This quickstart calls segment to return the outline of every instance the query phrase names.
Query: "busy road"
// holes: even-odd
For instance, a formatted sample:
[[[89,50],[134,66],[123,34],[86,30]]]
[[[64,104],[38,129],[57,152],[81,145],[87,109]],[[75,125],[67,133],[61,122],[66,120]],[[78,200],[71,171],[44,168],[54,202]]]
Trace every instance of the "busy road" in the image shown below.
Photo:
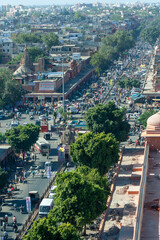
[[[94,79],[93,78],[79,89],[73,96],[73,97],[65,102],[65,109],[69,112],[72,119],[83,119],[87,110],[99,103],[106,103],[113,100],[118,107],[125,107],[127,112],[126,118],[131,125],[129,140],[121,145],[129,145],[133,144],[136,145],[138,139],[138,145],[143,145],[143,139],[141,139],[141,128],[137,121],[138,117],[144,110],[142,103],[137,101],[141,99],[144,104],[143,94],[143,89],[145,82],[145,77],[149,68],[149,64],[151,52],[151,48],[147,45],[142,45],[142,43],[138,42],[135,48],[129,51],[126,57],[117,61],[114,65],[101,76]],[[45,162],[48,161],[52,162],[52,178],[59,168],[60,164],[58,161],[58,155],[57,148],[60,141],[60,132],[56,132],[52,132],[51,139],[49,142],[51,145],[51,152],[48,160],[46,156],[42,156],[37,150],[34,150],[36,155],[36,160],[30,157],[29,161],[23,166],[26,173],[26,182],[17,182],[17,190],[14,191],[12,198],[6,198],[2,208],[1,219],[7,214],[9,217],[9,223],[6,229],[10,239],[14,239],[17,234],[13,232],[12,225],[12,220],[13,216],[16,216],[19,230],[28,217],[28,213],[26,211],[26,204],[25,200],[30,190],[37,190],[40,196],[42,195],[48,184],[49,180],[46,175],[45,168]],[[54,125],[53,112],[62,106],[62,102],[54,103],[36,103],[26,102],[25,107],[15,110],[14,118],[5,118],[0,120],[1,133],[5,133],[9,129],[10,129],[13,122],[18,122],[18,124],[23,125],[30,123],[35,123],[43,120],[39,117],[44,114],[47,118],[49,127],[49,131],[51,131],[51,126]],[[136,78],[140,79],[140,88],[138,89],[133,88],[131,91],[120,87],[118,82],[127,77],[130,78]],[[62,118],[61,114],[58,114],[55,123],[55,127],[59,128],[61,123]],[[20,213],[20,206],[24,205],[24,213]],[[11,175],[11,180],[14,180],[14,171]],[[41,170],[44,170],[44,176],[42,179]],[[33,112],[33,118],[30,118],[30,112]],[[22,114],[17,115],[17,111]],[[42,132],[40,136],[44,136]],[[14,208],[14,204],[16,204],[16,208]]]

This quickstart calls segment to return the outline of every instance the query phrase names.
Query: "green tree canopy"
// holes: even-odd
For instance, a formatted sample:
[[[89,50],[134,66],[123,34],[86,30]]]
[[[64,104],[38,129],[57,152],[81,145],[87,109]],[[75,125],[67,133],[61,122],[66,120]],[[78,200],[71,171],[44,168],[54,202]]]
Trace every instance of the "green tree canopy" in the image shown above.
[[[151,45],[153,46],[155,43],[157,39],[160,35],[160,29],[156,26],[149,26],[151,27],[147,27],[142,30],[140,35],[143,41],[147,42]]]
[[[21,100],[22,96],[24,95],[24,91],[20,85],[14,80],[13,79],[12,73],[9,69],[5,68],[1,68],[0,71],[0,107],[8,106],[8,105],[13,107],[14,105],[15,107],[16,102]]]
[[[19,33],[21,34],[17,34],[13,39],[14,42],[19,43],[40,43],[42,42],[41,35],[36,33]]]
[[[157,113],[159,111],[153,110],[147,110],[141,115],[140,116],[138,120],[145,128],[147,125],[147,121],[149,117]]]
[[[79,20],[83,21],[81,20],[85,20],[85,16],[79,11],[77,11],[76,13],[75,11],[74,18],[74,19],[79,21]]]
[[[48,218],[52,221],[55,217],[58,222],[69,222],[74,225],[77,229],[82,230],[82,227],[89,223],[93,220],[103,212],[106,206],[105,206],[107,194],[106,193],[107,191],[102,187],[89,179],[85,175],[85,171],[82,175],[80,171],[74,171],[70,172],[67,172],[59,174],[56,179],[56,183],[57,187],[56,189],[55,208],[50,212]]]
[[[47,46],[50,51],[50,49],[51,47],[59,44],[59,39],[57,35],[53,32],[52,32],[42,35],[42,39],[43,41]]]
[[[14,107],[18,101],[21,101],[22,97],[25,93],[24,89],[21,87],[22,86],[15,81],[17,80],[11,80],[6,82],[5,83],[5,87],[4,92],[2,96],[2,99],[4,103],[4,105],[8,105]]]
[[[102,45],[99,51],[92,56],[91,60],[91,64],[94,66],[96,66],[96,70],[100,73],[102,71],[106,70],[120,54],[127,50],[128,50],[134,46],[135,42],[134,38],[133,37],[133,32],[131,31],[122,31],[121,30],[117,31],[112,35],[107,35],[102,41]]]
[[[18,55],[13,58],[11,58],[13,59],[6,64],[10,64],[8,65],[12,64],[16,64],[20,63],[21,59],[23,55],[23,53],[19,53]]]
[[[45,56],[45,53],[44,52],[41,48],[37,47],[30,47],[29,49],[28,47],[29,54],[33,62],[37,62],[39,58],[41,58]]]
[[[45,218],[38,220],[34,221],[34,222],[31,228],[26,236],[24,236],[23,240],[63,240],[80,240],[80,237],[77,231],[74,226],[69,223],[63,223],[59,225],[55,224],[57,223],[55,222],[51,225],[49,220]]]
[[[7,68],[0,68],[0,98],[4,92],[5,84],[5,82],[9,80],[9,82],[12,78],[12,72]]]
[[[98,185],[102,188],[104,189],[106,195],[109,195],[110,193],[110,188],[108,182],[108,178],[105,176],[101,176],[99,173],[98,169],[94,168],[91,168],[87,166],[83,165],[76,168],[76,172],[77,172],[83,176],[84,178],[88,178],[86,179],[94,184]]]
[[[123,108],[119,109],[115,104],[114,102],[109,102],[105,105],[99,104],[94,107],[89,109],[86,114],[86,122],[89,129],[95,133],[102,132],[109,133],[113,133],[118,141],[125,141],[128,137],[128,135],[130,127],[129,123],[124,120],[125,114],[125,109]]]
[[[118,83],[121,88],[123,88],[132,89],[133,87],[138,88],[140,87],[140,80],[139,79],[135,79],[126,78],[119,80],[119,82]]]
[[[106,135],[104,132],[95,134],[91,132],[82,135],[77,138],[75,142],[70,145],[70,154],[72,161],[78,164],[79,165],[84,165],[88,166],[92,168],[97,168],[100,174],[100,175],[104,175],[110,167],[110,166],[118,161],[119,144],[116,140],[113,134],[110,133]]]
[[[29,49],[28,47],[29,54],[32,60],[32,62],[37,62],[39,58],[43,58],[45,55],[45,53],[41,48],[37,47],[30,47]],[[21,59],[23,55],[23,53],[19,53],[16,57],[12,58],[12,60],[7,63],[9,64],[16,64],[20,63]]]
[[[22,152],[24,156],[24,152],[29,151],[31,147],[37,140],[39,135],[40,127],[36,125],[32,124],[27,124],[25,125],[20,125],[17,127],[15,127],[6,131],[5,135],[8,140],[9,143],[17,153],[18,153]]]
[[[5,142],[6,138],[4,134],[0,133],[0,144]]]

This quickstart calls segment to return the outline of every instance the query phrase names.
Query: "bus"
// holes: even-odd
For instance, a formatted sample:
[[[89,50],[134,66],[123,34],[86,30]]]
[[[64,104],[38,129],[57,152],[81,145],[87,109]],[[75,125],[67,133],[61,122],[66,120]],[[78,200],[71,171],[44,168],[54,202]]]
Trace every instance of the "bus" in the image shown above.
[[[51,150],[50,143],[49,145],[48,141],[46,141],[43,137],[39,137],[39,138],[35,144],[35,148],[43,155],[49,154]]]

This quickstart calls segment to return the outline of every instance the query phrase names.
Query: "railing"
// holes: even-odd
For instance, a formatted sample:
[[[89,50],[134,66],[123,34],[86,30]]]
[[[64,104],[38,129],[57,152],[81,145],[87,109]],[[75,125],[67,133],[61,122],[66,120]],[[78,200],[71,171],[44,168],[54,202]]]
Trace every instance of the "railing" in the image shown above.
[[[26,221],[23,225],[21,230],[19,230],[19,234],[16,236],[15,240],[21,240],[27,232],[28,230],[31,226],[33,221],[38,217],[39,209],[39,205],[43,198],[47,198],[48,197],[51,186],[54,184],[57,174],[61,172],[65,169],[62,164],[56,174],[52,179],[49,184],[45,190],[45,191],[39,200],[32,212],[28,215],[28,219]]]
[[[140,191],[138,205],[136,213],[136,220],[134,229],[134,233],[133,240],[140,240],[141,229],[143,216],[143,209],[145,196],[146,184],[148,168],[148,160],[149,150],[149,146],[146,142],[144,153],[144,162],[142,175],[140,185]]]

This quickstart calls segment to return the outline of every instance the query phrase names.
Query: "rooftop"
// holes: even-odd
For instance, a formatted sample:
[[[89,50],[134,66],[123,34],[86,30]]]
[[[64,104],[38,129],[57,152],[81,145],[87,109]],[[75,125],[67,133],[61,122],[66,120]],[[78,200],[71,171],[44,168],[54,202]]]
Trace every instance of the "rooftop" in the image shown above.
[[[111,239],[129,240],[134,238],[133,237],[134,226],[135,220],[136,210],[138,203],[139,194],[136,193],[139,192],[140,184],[141,171],[139,171],[139,176],[135,177],[136,173],[132,170],[138,166],[142,166],[144,159],[144,153],[143,149],[127,148],[129,149],[125,149],[124,155],[122,161],[117,180],[116,181],[115,189],[113,195],[111,204],[109,208],[109,212],[105,223],[104,230],[102,237],[102,240]],[[111,235],[111,229],[114,229],[112,233]]]

